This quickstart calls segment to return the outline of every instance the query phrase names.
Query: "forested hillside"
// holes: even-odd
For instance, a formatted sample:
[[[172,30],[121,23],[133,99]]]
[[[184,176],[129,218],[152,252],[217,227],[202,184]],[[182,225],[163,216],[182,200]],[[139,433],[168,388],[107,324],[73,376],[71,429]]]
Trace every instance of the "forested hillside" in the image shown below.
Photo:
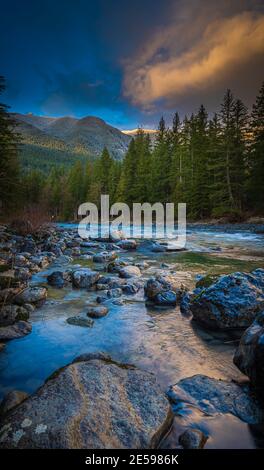
[[[87,117],[80,119],[70,117],[54,118],[43,116],[36,116],[32,114],[13,114],[12,117],[17,124],[17,131],[21,136],[21,143],[20,160],[22,168],[27,169],[38,169],[43,171],[48,174],[52,168],[61,165],[66,167],[70,167],[78,161],[86,162],[98,157],[106,145],[112,157],[116,159],[122,158],[126,152],[131,138],[117,129],[110,126],[100,119],[95,117]]]
[[[62,139],[54,136],[50,138],[43,128],[32,128],[30,121],[20,126],[22,137],[18,153],[22,152],[23,168],[20,177],[19,202],[24,205],[37,204],[41,206],[57,219],[72,219],[76,217],[78,205],[85,201],[95,202],[99,207],[101,194],[109,194],[111,203],[118,201],[128,203],[131,207],[134,202],[162,202],[187,203],[188,218],[193,220],[226,216],[231,220],[241,220],[247,213],[264,214],[263,184],[264,176],[264,84],[250,113],[241,100],[234,97],[229,89],[226,93],[218,113],[209,117],[203,104],[196,114],[180,119],[179,114],[175,113],[172,126],[168,128],[163,118],[160,120],[154,143],[150,141],[150,136],[139,129],[135,137],[131,139],[127,152],[122,160],[115,159],[105,147],[100,157],[93,159],[82,146],[68,147]],[[15,165],[14,148],[9,142],[11,167]],[[6,126],[11,125],[10,115],[6,114],[4,121]],[[16,134],[10,135],[9,139],[14,141]],[[61,125],[55,134],[62,133]],[[4,153],[1,159],[6,163]],[[51,124],[59,124],[55,119]]]

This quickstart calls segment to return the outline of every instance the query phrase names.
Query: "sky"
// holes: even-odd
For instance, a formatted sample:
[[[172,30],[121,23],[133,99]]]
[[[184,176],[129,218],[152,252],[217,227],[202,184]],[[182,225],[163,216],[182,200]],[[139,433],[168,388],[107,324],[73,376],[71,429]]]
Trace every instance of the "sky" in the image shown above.
[[[25,113],[30,112],[38,115],[83,117],[89,115],[98,116],[110,124],[121,129],[132,129],[138,127],[155,128],[162,114],[169,126],[174,112],[178,111],[181,117],[196,111],[202,102],[210,113],[218,110],[225,90],[229,88],[250,107],[253,102],[264,78],[264,0],[78,0],[10,0],[6,2],[1,0],[0,53],[0,74],[6,78],[7,88],[1,100],[11,106],[11,111]]]

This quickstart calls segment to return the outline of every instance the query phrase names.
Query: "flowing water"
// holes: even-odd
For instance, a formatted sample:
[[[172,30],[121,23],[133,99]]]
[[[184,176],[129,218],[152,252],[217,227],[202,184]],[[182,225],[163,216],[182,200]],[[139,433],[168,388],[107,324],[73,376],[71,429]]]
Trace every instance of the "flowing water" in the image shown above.
[[[155,373],[163,389],[183,378],[198,374],[204,374],[215,378],[230,379],[240,379],[242,375],[232,362],[234,351],[238,343],[237,335],[206,331],[180,313],[179,308],[155,309],[146,306],[142,293],[125,297],[123,305],[115,305],[109,300],[109,313],[106,317],[95,320],[92,329],[70,325],[65,321],[68,317],[84,312],[86,305],[94,300],[98,293],[68,287],[57,289],[48,286],[48,302],[31,314],[32,333],[18,340],[10,341],[0,355],[0,397],[13,388],[32,393],[57,369],[69,363],[77,356],[85,352],[105,351],[116,361],[131,363]],[[123,253],[120,257],[134,262],[147,261],[150,265],[142,274],[147,278],[159,270],[176,272],[178,277],[191,289],[195,284],[197,275],[211,273],[215,274],[228,273],[235,271],[250,271],[258,267],[264,267],[264,236],[245,231],[229,231],[199,230],[194,228],[188,231],[187,244],[188,251],[178,252],[152,253],[149,248],[149,242],[143,242],[137,252]],[[201,416],[193,417],[200,428],[205,430],[210,436],[206,448],[230,447],[253,448],[259,446],[258,431],[230,415],[225,415],[205,421]],[[46,285],[46,276],[51,272],[59,269],[64,270],[77,264],[88,265],[92,263],[81,258],[76,260],[70,265],[59,266],[56,262],[47,269],[33,276],[32,284]],[[171,434],[168,446],[176,446],[181,423],[178,419]],[[96,264],[95,269],[103,269],[102,265]]]

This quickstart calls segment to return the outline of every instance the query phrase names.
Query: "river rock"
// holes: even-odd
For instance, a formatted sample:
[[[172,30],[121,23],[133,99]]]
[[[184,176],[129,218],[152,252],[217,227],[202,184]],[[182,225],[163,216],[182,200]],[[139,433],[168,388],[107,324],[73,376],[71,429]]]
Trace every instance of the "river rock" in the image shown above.
[[[135,250],[137,247],[137,242],[135,240],[131,239],[129,239],[124,240],[119,240],[121,241],[117,242],[117,246],[122,249],[127,250]]]
[[[0,427],[0,448],[20,448],[109,449],[113,448],[143,449],[156,448],[162,437],[170,428],[172,421],[172,413],[169,403],[159,387],[153,374],[128,366],[121,365],[107,361],[97,359],[86,361],[76,362],[58,371],[35,393],[1,420]]]
[[[190,307],[194,319],[208,328],[217,328],[221,329],[232,328],[246,328],[251,324],[257,314],[264,309],[264,269],[258,269],[250,274],[237,272],[229,275],[220,276],[217,282],[204,289],[199,291],[197,295],[193,296]]]
[[[201,375],[194,376],[180,380],[176,385],[171,386],[167,394],[171,402],[176,405],[176,411],[179,403],[184,403],[196,407],[206,414],[213,415],[220,413],[230,413],[249,424],[255,424],[263,422],[264,416],[264,410],[260,402],[257,397],[250,388],[248,384],[240,384],[216,379]]]
[[[26,321],[29,317],[29,313],[27,309],[21,306],[15,305],[5,305],[0,308],[0,327],[5,326],[13,325],[16,321],[22,320]]]
[[[54,272],[47,276],[47,281],[49,285],[59,288],[61,288],[64,286],[65,282],[64,276],[63,272],[59,271],[54,271]]]
[[[141,272],[139,268],[135,266],[124,266],[118,270],[119,276],[122,278],[129,279],[127,278],[137,277],[141,275]]]
[[[30,323],[26,321],[19,321],[14,324],[9,326],[4,327],[0,327],[0,341],[6,341],[20,338],[30,333],[32,329],[32,327]]]
[[[107,271],[112,273],[116,273],[123,267],[128,265],[128,263],[123,260],[115,260],[111,262],[107,265]]]
[[[106,316],[108,312],[108,308],[104,306],[88,306],[87,309],[87,316],[91,317],[92,318],[100,318]]]
[[[28,303],[29,304],[33,304],[38,306],[42,304],[46,300],[47,296],[47,289],[44,287],[28,287],[21,292],[17,295],[15,296],[14,301],[16,304],[21,305]]]
[[[240,343],[235,353],[234,360],[235,365],[246,375],[249,377],[253,385],[262,389],[264,385],[264,311],[258,315],[253,323],[244,333],[240,341]]]
[[[77,270],[72,273],[72,282],[74,287],[81,288],[89,288],[95,284],[98,280],[100,276],[100,274],[88,268],[82,268]]]
[[[67,318],[67,323],[71,325],[74,325],[84,327],[92,327],[94,322],[90,319],[86,317],[79,315],[77,316],[75,316]]]
[[[192,429],[187,429],[184,433],[179,436],[179,442],[181,446],[185,449],[202,449],[207,441],[207,437],[203,432],[198,429],[194,429],[190,428]]]
[[[106,251],[93,255],[93,262],[98,263],[104,263],[109,262],[113,260],[117,257],[117,255],[114,251],[108,252],[109,251]]]
[[[156,294],[153,300],[156,305],[163,306],[175,306],[177,302],[177,296],[175,292],[171,291],[166,291],[164,292],[163,292]]]
[[[2,416],[8,412],[13,408],[17,406],[22,403],[25,399],[29,397],[30,396],[26,393],[22,391],[17,390],[13,390],[11,391],[5,395],[0,405],[0,416]]]

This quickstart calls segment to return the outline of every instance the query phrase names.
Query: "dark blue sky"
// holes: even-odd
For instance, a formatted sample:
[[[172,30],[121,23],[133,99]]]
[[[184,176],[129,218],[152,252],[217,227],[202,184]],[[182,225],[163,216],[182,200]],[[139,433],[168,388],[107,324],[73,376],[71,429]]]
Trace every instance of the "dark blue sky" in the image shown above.
[[[1,12],[2,17],[0,35],[1,74],[6,77],[8,87],[3,100],[11,105],[11,111],[57,116],[68,115],[80,116],[95,115],[120,128],[132,128],[140,125],[153,127],[162,113],[168,120],[176,108],[182,115],[196,109],[203,100],[210,113],[219,101],[226,87],[230,86],[250,105],[263,78],[263,61],[262,32],[264,28],[262,2],[237,0],[218,2],[206,0],[163,0],[159,2],[152,0],[44,0],[11,0],[2,3]],[[238,45],[244,42],[250,46],[246,53],[239,51]],[[232,32],[236,27],[240,34],[238,38],[232,36]],[[215,67],[215,53],[218,61],[218,52],[222,62]],[[225,44],[226,35],[230,38],[230,44]],[[253,28],[254,34],[248,37]]]

